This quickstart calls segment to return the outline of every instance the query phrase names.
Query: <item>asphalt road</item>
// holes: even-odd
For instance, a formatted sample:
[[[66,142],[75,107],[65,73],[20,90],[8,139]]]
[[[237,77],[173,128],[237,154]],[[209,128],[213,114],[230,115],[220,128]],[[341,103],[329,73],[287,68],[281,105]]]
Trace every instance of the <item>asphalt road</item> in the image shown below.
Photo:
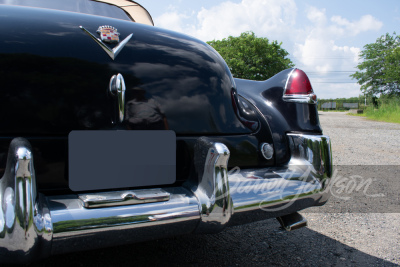
[[[161,265],[184,266],[312,266],[396,266],[400,264],[400,202],[399,198],[400,160],[400,125],[369,121],[362,118],[349,116],[342,113],[321,113],[320,119],[325,133],[331,136],[334,158],[334,162],[337,166],[335,176],[339,181],[332,189],[333,196],[325,206],[305,210],[301,213],[308,219],[309,226],[292,232],[280,231],[278,222],[274,219],[229,228],[220,234],[183,236],[99,250],[57,256],[32,264],[32,266],[138,266]]]

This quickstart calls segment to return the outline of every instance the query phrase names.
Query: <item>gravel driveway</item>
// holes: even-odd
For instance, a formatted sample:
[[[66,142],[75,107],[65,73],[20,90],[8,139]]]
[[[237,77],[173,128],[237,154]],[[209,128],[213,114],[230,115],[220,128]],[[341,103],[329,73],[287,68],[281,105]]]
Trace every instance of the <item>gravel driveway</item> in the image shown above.
[[[360,178],[371,179],[371,184],[365,183],[357,190],[346,192],[337,187],[333,189],[334,195],[326,206],[307,209],[301,213],[309,220],[309,227],[290,232],[280,230],[277,220],[268,220],[230,228],[219,234],[213,235],[200,235],[184,236],[100,250],[57,256],[34,264],[31,266],[95,266],[106,265],[119,266],[150,265],[235,266],[239,265],[250,266],[309,266],[313,265],[328,266],[397,266],[400,262],[400,215],[399,184],[397,180],[400,175],[400,125],[369,121],[363,118],[348,116],[342,113],[325,113],[320,116],[325,135],[331,136],[335,164],[340,175],[345,176],[359,175]]]

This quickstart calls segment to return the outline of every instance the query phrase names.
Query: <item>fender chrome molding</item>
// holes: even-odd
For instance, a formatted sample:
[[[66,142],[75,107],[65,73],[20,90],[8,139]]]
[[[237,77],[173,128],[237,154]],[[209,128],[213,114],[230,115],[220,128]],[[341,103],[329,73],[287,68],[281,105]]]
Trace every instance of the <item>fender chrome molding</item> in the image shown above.
[[[105,43],[94,35],[89,31],[82,26],[79,26],[79,28],[87,34],[98,44],[99,44],[102,49],[109,55],[112,60],[116,60],[115,59],[120,52],[121,52],[124,47],[129,41],[133,35],[133,33],[132,33],[129,35],[122,41],[116,46],[112,49],[108,47]]]

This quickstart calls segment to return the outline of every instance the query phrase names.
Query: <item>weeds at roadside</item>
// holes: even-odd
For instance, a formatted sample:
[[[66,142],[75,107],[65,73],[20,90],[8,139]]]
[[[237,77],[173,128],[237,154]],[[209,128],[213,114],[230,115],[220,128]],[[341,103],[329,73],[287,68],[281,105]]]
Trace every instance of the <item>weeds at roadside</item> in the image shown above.
[[[370,106],[365,109],[363,114],[347,114],[353,116],[365,117],[372,120],[389,122],[396,123],[400,123],[400,97],[381,97],[379,100],[379,104],[377,108]]]

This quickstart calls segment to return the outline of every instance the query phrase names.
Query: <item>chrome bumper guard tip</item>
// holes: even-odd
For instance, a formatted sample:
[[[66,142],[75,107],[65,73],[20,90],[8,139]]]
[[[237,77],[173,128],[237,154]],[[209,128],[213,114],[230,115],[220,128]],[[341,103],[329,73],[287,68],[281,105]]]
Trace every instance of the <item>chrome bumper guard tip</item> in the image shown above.
[[[283,218],[283,223],[291,229],[306,225],[300,220],[285,222],[286,215],[314,205],[320,205],[327,201],[329,194],[326,189],[332,173],[331,151],[329,137],[325,136],[288,134],[292,158],[287,166],[258,169],[244,169],[234,168],[228,172],[229,149],[223,144],[214,142],[209,138],[199,138],[194,149],[194,174],[180,187],[168,187],[160,189],[148,189],[90,194],[55,196],[44,196],[37,193],[31,146],[26,139],[18,138],[11,141],[5,174],[0,181],[0,263],[24,263],[57,254],[144,241],[182,234],[199,233],[216,233],[231,225],[247,223],[256,220],[275,217]]]
[[[50,256],[52,235],[52,226],[50,214],[45,196],[37,194],[32,152],[29,142],[23,138],[14,138],[10,145],[5,173],[0,182],[0,199],[1,203],[0,216],[0,262],[7,263],[26,263],[36,259],[44,258]]]
[[[196,173],[184,186],[193,192],[197,199],[199,204],[200,216],[200,222],[194,233],[213,233],[220,232],[229,222],[233,212],[233,206],[229,188],[228,174],[227,169],[230,153],[228,148],[223,143],[214,143],[206,137],[200,137],[197,142],[194,149],[194,161]]]

